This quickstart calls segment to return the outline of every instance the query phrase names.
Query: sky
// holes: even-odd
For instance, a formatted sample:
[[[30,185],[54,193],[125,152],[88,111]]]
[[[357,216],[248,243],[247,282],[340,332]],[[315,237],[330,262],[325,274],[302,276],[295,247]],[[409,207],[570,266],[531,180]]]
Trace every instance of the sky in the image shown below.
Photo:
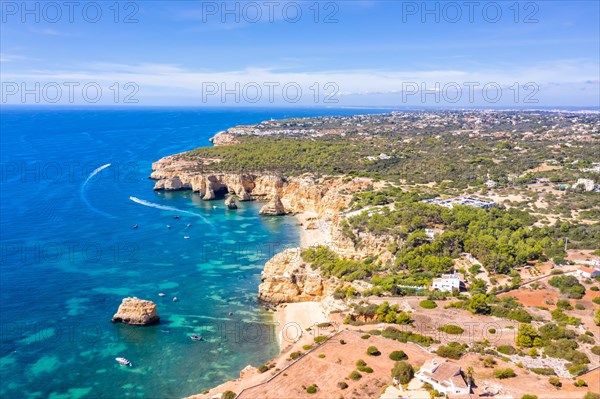
[[[305,106],[328,107],[352,106],[499,107],[600,107],[600,1],[404,1],[400,0],[284,1],[30,1],[0,1],[0,104],[72,104],[76,105]]]

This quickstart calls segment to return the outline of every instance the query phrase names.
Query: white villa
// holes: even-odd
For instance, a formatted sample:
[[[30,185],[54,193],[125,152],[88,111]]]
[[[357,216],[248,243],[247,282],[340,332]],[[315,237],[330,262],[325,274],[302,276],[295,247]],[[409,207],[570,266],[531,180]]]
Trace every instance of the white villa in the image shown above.
[[[431,285],[431,290],[438,290],[444,292],[451,292],[454,290],[460,291],[462,285],[464,287],[464,276],[460,273],[455,273],[453,274],[445,274],[440,278],[434,279]]]
[[[421,368],[414,376],[423,382],[431,384],[435,390],[445,394],[470,394],[470,384],[466,383],[462,375],[460,366],[443,358],[434,358],[424,364]]]
[[[578,274],[582,277],[585,278],[592,278],[598,275],[600,275],[600,269],[593,267],[580,266],[580,268],[575,272]]]

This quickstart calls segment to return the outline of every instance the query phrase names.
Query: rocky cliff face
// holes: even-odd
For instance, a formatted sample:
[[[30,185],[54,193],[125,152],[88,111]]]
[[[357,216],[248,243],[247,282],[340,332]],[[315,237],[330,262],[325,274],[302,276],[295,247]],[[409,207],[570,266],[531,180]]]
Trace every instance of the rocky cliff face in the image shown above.
[[[331,295],[340,284],[332,279],[323,278],[318,270],[313,271],[310,266],[301,259],[299,249],[289,249],[276,255],[266,263],[264,270],[261,274],[262,282],[259,287],[259,300],[275,304],[289,302],[321,301],[326,296]]]
[[[160,319],[157,313],[156,304],[151,301],[143,300],[133,297],[129,297],[123,299],[121,304],[118,309],[117,313],[113,316],[112,321],[114,323],[118,322],[131,325],[151,325],[159,323]]]

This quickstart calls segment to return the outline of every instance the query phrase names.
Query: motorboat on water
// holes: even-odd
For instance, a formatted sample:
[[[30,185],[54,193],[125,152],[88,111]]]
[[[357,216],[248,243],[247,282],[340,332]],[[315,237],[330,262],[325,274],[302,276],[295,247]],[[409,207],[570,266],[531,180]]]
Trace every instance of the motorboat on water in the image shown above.
[[[185,236],[182,238],[186,239],[190,239],[192,237],[189,236]]]
[[[127,359],[122,357],[118,357],[114,359],[121,365],[126,366],[132,366],[132,363]]]
[[[157,295],[160,297],[164,297],[165,295],[165,294],[161,292]]]
[[[191,340],[196,341],[202,341],[204,340],[201,336],[194,334],[193,333],[190,337]]]

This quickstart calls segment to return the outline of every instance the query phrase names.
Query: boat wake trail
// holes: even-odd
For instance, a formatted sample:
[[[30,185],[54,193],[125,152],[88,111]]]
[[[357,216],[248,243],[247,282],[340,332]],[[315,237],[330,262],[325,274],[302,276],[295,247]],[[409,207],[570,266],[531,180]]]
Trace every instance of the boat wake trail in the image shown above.
[[[180,209],[175,207],[158,204],[143,200],[136,197],[130,196],[130,200],[141,205],[158,209],[172,211],[187,214],[201,218],[203,221],[212,227],[214,227],[212,223],[208,219],[202,215],[198,213],[193,212]]]
[[[93,211],[106,217],[111,218],[115,218],[115,216],[109,214],[99,210],[95,208],[90,204],[85,195],[85,189],[90,180],[99,173],[103,170],[111,166],[110,163],[99,167],[94,170],[86,179],[82,185],[80,189],[80,196],[82,200],[87,206],[89,208]]]

